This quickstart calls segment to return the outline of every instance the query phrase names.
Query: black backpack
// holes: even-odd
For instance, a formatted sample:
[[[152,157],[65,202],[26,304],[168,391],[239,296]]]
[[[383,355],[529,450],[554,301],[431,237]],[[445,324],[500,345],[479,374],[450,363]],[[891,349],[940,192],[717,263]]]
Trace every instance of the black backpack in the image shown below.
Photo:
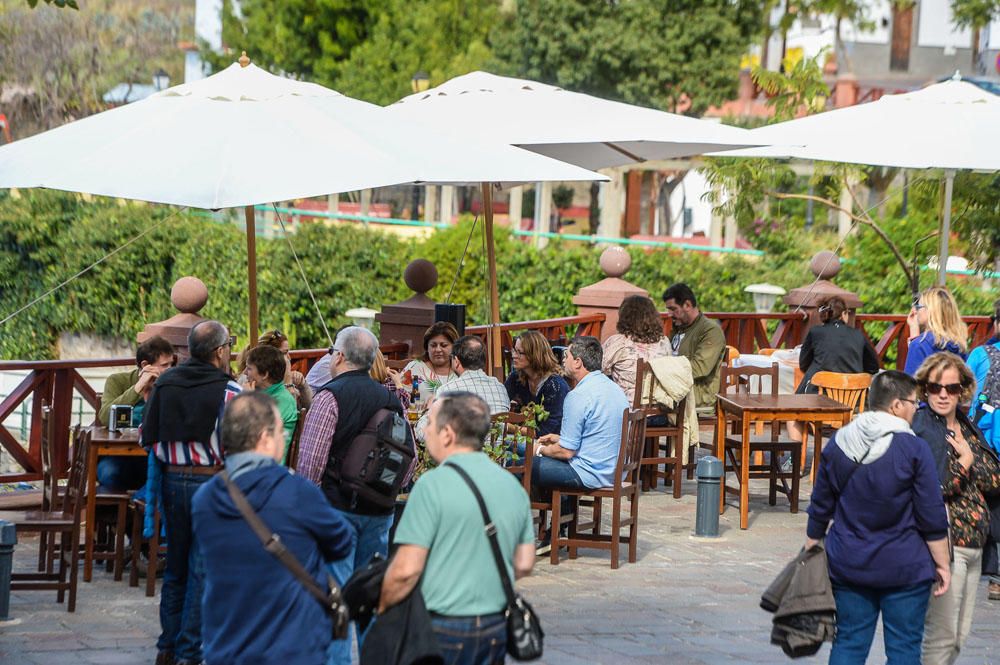
[[[355,493],[357,497],[384,508],[392,507],[415,457],[415,450],[408,422],[401,416],[388,408],[382,408],[375,413],[364,427],[344,450],[337,466],[340,484],[343,490]]]

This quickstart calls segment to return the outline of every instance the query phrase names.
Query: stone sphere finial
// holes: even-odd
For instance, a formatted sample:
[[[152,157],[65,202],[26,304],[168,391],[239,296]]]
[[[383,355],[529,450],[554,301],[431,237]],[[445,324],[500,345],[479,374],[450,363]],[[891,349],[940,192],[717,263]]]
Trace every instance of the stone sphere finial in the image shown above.
[[[608,277],[615,278],[620,278],[629,270],[632,261],[628,252],[623,248],[619,246],[610,246],[603,251],[600,257],[599,264],[601,269]]]
[[[834,252],[827,250],[823,250],[814,255],[810,264],[810,269],[817,278],[825,280],[831,280],[840,272],[841,266],[841,261]]]
[[[177,280],[171,289],[171,300],[176,309],[183,313],[197,314],[206,304],[208,297],[207,286],[199,279],[192,276],[186,276]]]
[[[403,277],[408,288],[415,292],[422,294],[427,292],[434,288],[438,280],[438,273],[435,265],[431,262],[425,259],[415,259],[409,263],[405,269]]]

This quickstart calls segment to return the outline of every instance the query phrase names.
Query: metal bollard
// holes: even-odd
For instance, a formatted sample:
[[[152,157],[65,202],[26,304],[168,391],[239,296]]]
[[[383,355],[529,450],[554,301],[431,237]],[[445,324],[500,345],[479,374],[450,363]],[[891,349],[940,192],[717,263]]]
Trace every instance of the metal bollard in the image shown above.
[[[0,621],[5,621],[9,619],[10,588],[11,583],[13,551],[16,543],[16,530],[14,524],[0,519]]]
[[[722,462],[714,456],[707,456],[698,461],[696,468],[697,482],[697,495],[695,537],[712,537],[719,537],[719,521],[720,481],[723,474]]]

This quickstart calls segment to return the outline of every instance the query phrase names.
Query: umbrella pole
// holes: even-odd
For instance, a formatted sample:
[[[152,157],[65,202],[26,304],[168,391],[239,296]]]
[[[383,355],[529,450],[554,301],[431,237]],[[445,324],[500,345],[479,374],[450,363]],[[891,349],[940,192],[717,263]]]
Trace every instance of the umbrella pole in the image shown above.
[[[491,373],[502,380],[501,343],[499,324],[500,323],[495,251],[491,183],[485,181],[482,185],[482,194],[484,213],[490,301],[490,324],[487,335]]]
[[[951,219],[951,215],[953,188],[955,172],[952,168],[945,171],[945,182],[944,205],[942,220],[942,224],[938,262],[938,284],[944,286],[946,282],[947,261],[949,254],[949,242]]]
[[[257,342],[259,325],[258,320],[258,302],[257,295],[255,234],[255,213],[253,205],[247,205],[245,209],[247,244],[248,266],[249,326],[249,346],[255,346]]]

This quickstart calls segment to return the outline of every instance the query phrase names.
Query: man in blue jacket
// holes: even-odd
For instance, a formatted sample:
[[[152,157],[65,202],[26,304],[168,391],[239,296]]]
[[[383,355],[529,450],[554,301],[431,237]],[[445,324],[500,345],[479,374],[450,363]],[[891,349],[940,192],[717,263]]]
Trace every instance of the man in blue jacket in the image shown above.
[[[279,561],[268,553],[234,504],[221,477],[217,476],[200,488],[193,500],[194,533],[205,567],[202,618],[205,662],[215,665],[237,665],[259,663],[323,665],[332,636],[331,620],[323,607]],[[283,424],[274,399],[261,392],[246,392],[234,398],[225,409],[222,425],[222,443],[225,449],[225,470],[260,518],[273,531],[322,588],[327,588],[327,562],[344,557],[351,545],[348,524],[329,505],[319,488],[280,465],[284,452]]]

